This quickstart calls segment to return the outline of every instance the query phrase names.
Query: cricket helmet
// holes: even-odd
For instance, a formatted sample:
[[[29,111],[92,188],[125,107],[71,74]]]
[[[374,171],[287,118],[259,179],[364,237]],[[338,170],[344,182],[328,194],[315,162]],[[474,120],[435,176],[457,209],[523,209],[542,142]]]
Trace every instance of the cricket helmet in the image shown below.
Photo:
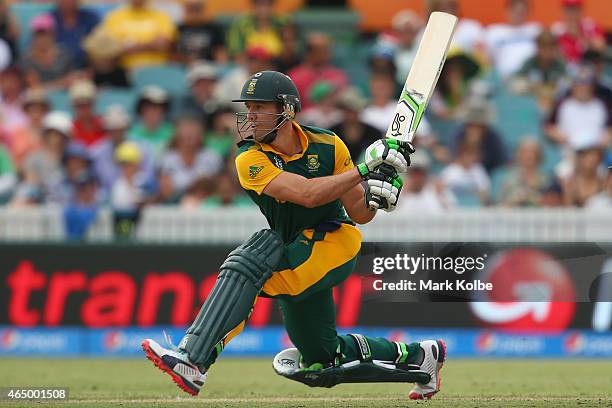
[[[231,102],[274,102],[278,103],[281,109],[279,114],[273,114],[277,117],[276,125],[268,129],[269,131],[264,135],[259,137],[257,141],[268,143],[272,142],[276,136],[276,132],[283,124],[294,119],[297,112],[301,111],[301,99],[298,91],[294,83],[291,78],[281,72],[273,71],[261,71],[252,75],[244,84],[239,98]],[[249,119],[247,112],[238,112],[237,118],[238,131],[242,139],[250,139],[254,138],[254,122],[257,120]]]

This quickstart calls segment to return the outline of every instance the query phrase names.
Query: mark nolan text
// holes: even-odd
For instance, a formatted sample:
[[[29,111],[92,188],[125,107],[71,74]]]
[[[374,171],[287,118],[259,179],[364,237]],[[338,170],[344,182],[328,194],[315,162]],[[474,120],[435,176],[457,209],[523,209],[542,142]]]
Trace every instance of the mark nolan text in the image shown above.
[[[415,281],[403,280],[392,282],[385,282],[381,279],[373,280],[373,288],[377,291],[439,291],[489,291],[493,290],[493,284],[489,282],[484,282],[480,280],[475,280],[471,281],[465,280],[456,280],[454,281],[446,280],[442,282],[430,280],[420,280],[416,282]]]

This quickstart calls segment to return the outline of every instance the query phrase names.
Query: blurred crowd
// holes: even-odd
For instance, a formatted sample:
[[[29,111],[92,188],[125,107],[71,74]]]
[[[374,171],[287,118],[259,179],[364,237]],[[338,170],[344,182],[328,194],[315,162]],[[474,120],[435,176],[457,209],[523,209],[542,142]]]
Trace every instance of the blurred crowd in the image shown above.
[[[189,209],[252,205],[242,192],[234,173],[233,154],[237,138],[235,112],[244,108],[231,103],[250,74],[267,69],[281,70],[293,79],[303,99],[299,122],[333,130],[346,142],[354,161],[358,161],[366,146],[386,133],[427,19],[409,9],[397,12],[388,31],[358,34],[356,43],[346,44],[331,34],[302,27],[293,17],[275,12],[275,0],[251,0],[251,9],[226,24],[205,19],[206,0],[157,1],[132,0],[96,9],[77,0],[58,0],[46,11],[31,17],[26,27],[19,25],[8,2],[0,0],[0,204],[16,207],[50,204],[63,206],[69,235],[78,239],[87,231],[102,206],[113,208],[117,235],[130,235],[144,205],[177,205]],[[563,19],[548,27],[530,19],[530,0],[506,0],[506,21],[486,26],[462,16],[458,0],[425,0],[427,16],[432,11],[448,11],[461,17],[438,86],[416,137],[417,147],[397,211],[439,212],[455,207],[516,206],[608,208],[612,206],[611,146],[612,130],[612,99],[610,51],[604,29],[583,12],[582,0],[552,0],[563,4]],[[499,114],[500,107],[514,130],[525,117],[534,118],[536,131],[526,134],[507,131]],[[520,115],[513,116],[513,102],[524,104]]]

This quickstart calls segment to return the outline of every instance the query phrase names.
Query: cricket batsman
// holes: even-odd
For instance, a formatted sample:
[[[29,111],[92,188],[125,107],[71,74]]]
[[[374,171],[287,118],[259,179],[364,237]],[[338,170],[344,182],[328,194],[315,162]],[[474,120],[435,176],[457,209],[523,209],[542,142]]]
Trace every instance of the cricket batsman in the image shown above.
[[[332,289],[346,279],[354,269],[363,238],[354,223],[364,224],[370,222],[378,209],[393,211],[399,198],[403,182],[397,174],[407,171],[409,155],[415,151],[410,144],[400,146],[394,139],[378,140],[367,148],[364,162],[354,166],[346,146],[338,136],[327,130],[300,125],[294,120],[301,107],[300,97],[292,80],[281,72],[263,71],[252,75],[244,85],[239,99],[233,101],[246,104],[246,112],[237,113],[237,125],[241,139],[235,162],[240,183],[267,219],[270,228],[257,232],[232,252],[221,266],[216,283],[193,323],[177,347],[168,340],[165,347],[150,339],[143,340],[142,346],[147,357],[159,368],[170,375],[179,388],[192,395],[197,395],[204,384],[211,366],[231,339],[241,332],[258,296],[276,298],[280,304],[285,328],[295,347],[279,352],[272,365],[279,375],[315,387],[331,387],[341,383],[402,382],[416,383],[408,395],[412,399],[430,398],[440,390],[440,371],[445,359],[445,346],[443,340],[429,340],[411,344],[355,334],[337,334]]]

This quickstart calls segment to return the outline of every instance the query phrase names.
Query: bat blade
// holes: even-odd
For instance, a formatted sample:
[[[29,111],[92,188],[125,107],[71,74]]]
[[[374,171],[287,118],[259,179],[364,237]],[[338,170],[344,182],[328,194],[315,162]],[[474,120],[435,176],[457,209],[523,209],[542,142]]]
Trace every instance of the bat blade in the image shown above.
[[[422,37],[397,106],[393,120],[386,133],[385,137],[411,142],[417,129],[441,73],[452,38],[454,30],[458,20],[456,16],[441,12],[432,12]]]

